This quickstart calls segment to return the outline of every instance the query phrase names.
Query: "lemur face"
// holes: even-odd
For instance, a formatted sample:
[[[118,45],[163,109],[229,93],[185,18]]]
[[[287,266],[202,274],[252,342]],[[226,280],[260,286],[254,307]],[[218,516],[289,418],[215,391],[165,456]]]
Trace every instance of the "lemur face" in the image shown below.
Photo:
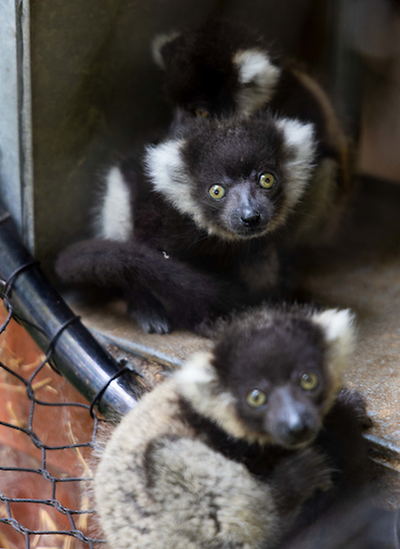
[[[272,228],[280,214],[284,200],[285,177],[282,169],[285,153],[283,146],[283,139],[272,120],[265,120],[265,124],[258,125],[256,121],[251,125],[241,120],[238,124],[205,122],[196,124],[196,128],[182,150],[182,155],[189,176],[196,190],[199,209],[208,227],[215,227],[215,232],[229,238],[252,238],[263,234]]]
[[[181,394],[189,401],[196,411],[213,421],[231,436],[253,443],[277,445],[291,449],[304,447],[312,442],[318,434],[325,416],[331,408],[343,383],[343,372],[349,364],[355,341],[354,317],[350,311],[332,309],[319,312],[301,307],[291,313],[261,307],[237,316],[223,326],[212,352],[195,354],[175,376]]]
[[[234,240],[258,237],[274,230],[283,224],[293,207],[300,199],[308,184],[315,150],[312,125],[288,119],[277,119],[267,112],[250,119],[232,117],[224,119],[205,119],[201,121],[183,124],[172,138],[159,145],[148,148],[146,159],[148,171],[155,189],[184,214],[188,214],[203,230],[227,240]]]
[[[214,366],[219,373],[223,383],[234,397],[236,413],[248,430],[262,434],[274,443],[289,448],[297,448],[310,444],[320,431],[324,412],[323,404],[332,386],[325,366],[326,356],[322,330],[308,321],[294,319],[281,323],[278,319],[271,328],[256,330],[250,334],[235,334],[235,342],[231,338],[229,350],[226,341],[216,348]]]

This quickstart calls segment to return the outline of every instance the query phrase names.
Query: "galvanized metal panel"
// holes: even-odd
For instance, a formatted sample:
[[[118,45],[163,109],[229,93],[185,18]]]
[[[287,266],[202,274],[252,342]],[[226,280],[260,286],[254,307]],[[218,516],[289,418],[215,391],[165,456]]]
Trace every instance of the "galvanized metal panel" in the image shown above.
[[[15,0],[0,0],[0,164],[0,182],[1,196],[7,207],[11,213],[26,244],[33,250],[33,207],[31,125],[30,105],[31,101],[30,82],[29,35],[29,4],[25,2],[15,2]]]

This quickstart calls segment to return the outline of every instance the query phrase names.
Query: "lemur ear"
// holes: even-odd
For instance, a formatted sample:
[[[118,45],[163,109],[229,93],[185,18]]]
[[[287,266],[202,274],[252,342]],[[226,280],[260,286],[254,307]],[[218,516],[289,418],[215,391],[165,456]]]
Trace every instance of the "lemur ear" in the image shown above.
[[[340,388],[344,371],[349,364],[351,356],[355,348],[356,340],[355,315],[350,309],[339,310],[337,309],[329,309],[322,312],[314,313],[312,320],[322,328],[327,346],[328,369],[331,375],[332,380],[335,385]]]
[[[286,172],[287,185],[286,192],[286,197],[287,203],[291,208],[300,200],[305,190],[309,184],[311,175],[314,168],[314,162],[317,144],[315,138],[314,124],[310,123],[304,123],[297,119],[284,118],[276,120],[277,127],[281,130],[284,138],[284,145],[287,151]]]
[[[333,344],[344,346],[354,345],[355,335],[355,314],[349,309],[337,310],[339,309],[330,309],[320,312],[314,313],[313,320],[319,324],[322,328],[327,342]]]
[[[273,64],[267,52],[261,49],[247,49],[237,51],[234,55],[232,61],[238,72],[238,79],[240,86],[237,95],[238,108],[241,113],[246,116],[251,115],[272,99],[281,74],[280,68]]]
[[[170,32],[172,33],[158,35],[153,39],[151,47],[153,59],[157,65],[161,68],[165,70],[166,69],[171,58],[173,58],[177,51],[181,41],[183,40],[181,33],[174,31]]]
[[[239,82],[242,84],[248,85],[252,83],[265,85],[268,84],[272,87],[276,85],[280,75],[280,70],[277,66],[273,64],[266,51],[259,49],[248,49],[246,50],[240,50],[236,52],[233,58],[233,61],[237,68],[238,72]]]
[[[311,123],[304,123],[297,119],[285,118],[275,120],[278,126],[284,134],[285,142],[287,146],[293,149],[294,155],[295,158],[291,161],[296,162],[300,160],[305,162],[309,162],[313,160],[315,148],[314,133],[314,125]]]

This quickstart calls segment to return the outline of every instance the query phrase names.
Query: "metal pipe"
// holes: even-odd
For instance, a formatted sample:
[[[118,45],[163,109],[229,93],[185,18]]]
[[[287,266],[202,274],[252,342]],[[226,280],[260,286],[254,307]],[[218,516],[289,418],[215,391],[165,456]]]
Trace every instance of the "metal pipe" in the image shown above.
[[[120,370],[120,366],[97,341],[79,320],[72,321],[76,316],[47,279],[37,264],[28,267],[17,274],[11,290],[10,299],[13,310],[29,333],[42,350],[46,352],[49,344],[65,323],[71,322],[60,334],[55,341],[53,359],[56,366],[66,379],[90,402],[106,385],[112,376]],[[35,260],[21,242],[11,217],[0,203],[0,278],[6,283],[20,267]],[[111,417],[123,415],[136,404],[139,392],[135,386],[135,380],[130,373],[125,373],[110,383],[102,395],[98,407],[100,412]],[[32,324],[38,326],[44,333],[34,328]]]

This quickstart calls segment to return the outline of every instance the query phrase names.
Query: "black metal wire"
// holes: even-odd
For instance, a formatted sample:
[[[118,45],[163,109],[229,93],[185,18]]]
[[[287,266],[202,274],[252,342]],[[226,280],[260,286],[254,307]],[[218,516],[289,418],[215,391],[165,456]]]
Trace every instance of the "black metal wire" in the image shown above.
[[[8,277],[7,281],[3,281],[4,285],[4,295],[9,296],[12,290],[12,288],[18,275],[20,274],[29,268],[30,268],[34,266],[38,266],[40,262],[36,260],[31,260],[21,265]]]
[[[18,321],[23,321],[19,316],[14,313],[10,298],[13,286],[19,274],[34,266],[38,266],[40,262],[36,260],[30,260],[20,266],[16,269],[12,273],[7,280],[0,280],[3,289],[0,293],[0,298],[3,299],[4,304],[8,312],[8,315],[6,320],[0,328],[0,334],[5,330],[9,323],[12,317]],[[40,327],[32,323],[25,320],[25,322],[34,328],[44,334],[44,331]],[[11,216],[7,215],[5,218],[0,220],[0,223],[7,220]]]
[[[94,406],[100,402],[101,398],[111,383],[113,381],[119,377],[124,373],[129,371],[130,373],[134,372],[139,376],[141,375],[137,371],[133,366],[133,365],[128,362],[124,361],[124,366],[112,376],[102,388],[95,396],[92,401],[90,405],[90,415],[93,417]]]
[[[96,511],[92,508],[83,509],[66,507],[57,498],[57,486],[78,483],[88,485],[94,480],[89,476],[78,474],[74,476],[58,477],[47,468],[47,458],[49,452],[70,450],[93,449],[97,443],[97,436],[99,419],[94,409],[95,403],[99,400],[111,381],[125,372],[133,369],[130,365],[126,365],[116,373],[96,396],[91,405],[75,402],[47,402],[37,397],[34,381],[47,363],[51,366],[50,361],[56,347],[58,339],[64,331],[74,322],[79,320],[78,316],[73,316],[62,324],[50,338],[44,359],[30,376],[26,378],[9,366],[0,361],[0,368],[24,387],[26,392],[25,398],[30,402],[29,418],[27,426],[16,425],[0,420],[0,426],[20,433],[29,437],[31,445],[40,450],[42,457],[41,467],[18,466],[2,462],[0,469],[1,473],[14,475],[16,484],[18,484],[18,474],[32,473],[49,484],[51,498],[31,497],[12,497],[0,490],[0,501],[4,506],[6,516],[0,518],[0,524],[6,524],[10,526],[24,538],[26,548],[31,549],[33,536],[67,536],[75,539],[92,549],[103,544],[104,540],[89,535],[80,529],[75,522],[74,517],[93,516]],[[83,413],[87,411],[85,422],[91,422],[91,439],[81,442],[73,439],[71,444],[53,445],[43,442],[34,428],[34,418],[39,407],[81,409]],[[20,523],[13,515],[13,505],[23,503],[31,506],[40,505],[53,509],[68,519],[70,527],[66,529],[51,530],[38,528],[34,529]],[[12,305],[9,299],[13,284],[19,274],[38,262],[30,262],[13,272],[7,281],[3,282],[4,291],[0,293],[7,310],[7,319],[0,328],[0,334],[5,331],[13,315]]]
[[[86,452],[99,446],[97,438],[100,420],[93,406],[101,401],[102,413],[120,417],[135,405],[139,394],[133,380],[120,379],[106,392],[111,382],[133,367],[126,365],[120,369],[114,360],[84,327],[37,267],[38,263],[23,246],[9,214],[5,212],[0,202],[1,259],[0,264],[0,295],[6,310],[6,317],[0,328],[0,335],[5,333],[13,318],[22,325],[45,353],[45,357],[29,376],[10,365],[0,362],[0,370],[4,371],[8,382],[12,376],[13,382],[10,386],[21,390],[22,408],[25,414],[22,424],[17,417],[16,425],[11,418],[0,422],[0,428],[8,434],[29,447],[25,453],[33,455],[37,463],[25,461],[20,468],[10,452],[11,462],[7,463],[9,452],[2,453],[0,482],[5,477],[12,475],[12,489],[18,491],[9,494],[7,486],[0,488],[0,503],[4,510],[0,518],[0,524],[7,524],[23,537],[27,549],[37,545],[38,541],[34,536],[57,535],[70,536],[92,549],[104,541],[88,534],[74,518],[93,515],[94,511],[88,503],[83,509],[79,501],[63,506],[60,492],[68,491],[68,483],[88,487],[93,480],[85,463],[84,474],[65,468],[66,477],[57,473],[49,456],[57,452],[78,452],[77,459],[85,461],[81,449]],[[54,402],[36,394],[42,387],[35,382],[47,364],[58,374],[60,369],[68,380],[92,405],[58,400]],[[74,433],[70,433],[71,445],[69,439],[49,441],[47,428],[40,425],[38,418],[39,411],[44,412],[50,426],[55,420],[51,413],[64,408],[84,414],[83,423],[88,426],[84,440],[76,439]],[[42,504],[67,520],[68,528],[59,530],[33,527],[28,528],[23,519],[17,520],[14,507],[23,504],[35,508]],[[28,483],[22,481],[31,473],[45,488],[46,494],[38,493],[32,497],[26,490]],[[32,306],[38,300],[42,304],[38,307]],[[51,361],[56,357],[58,369]],[[68,336],[60,338],[68,328]],[[66,427],[65,421],[60,427],[60,431]],[[25,271],[25,277],[18,278]],[[60,546],[65,545],[60,539]]]
[[[51,354],[53,353],[58,339],[65,329],[71,325],[74,321],[79,321],[81,317],[76,315],[70,319],[63,323],[50,340],[48,345],[46,354],[47,360],[50,366],[58,375],[62,375],[61,373],[54,363],[52,359]]]
[[[74,322],[80,320],[80,316],[75,315],[75,316],[71,318],[62,324],[49,341],[47,349],[46,356],[54,352],[54,349],[58,339],[64,330]]]

